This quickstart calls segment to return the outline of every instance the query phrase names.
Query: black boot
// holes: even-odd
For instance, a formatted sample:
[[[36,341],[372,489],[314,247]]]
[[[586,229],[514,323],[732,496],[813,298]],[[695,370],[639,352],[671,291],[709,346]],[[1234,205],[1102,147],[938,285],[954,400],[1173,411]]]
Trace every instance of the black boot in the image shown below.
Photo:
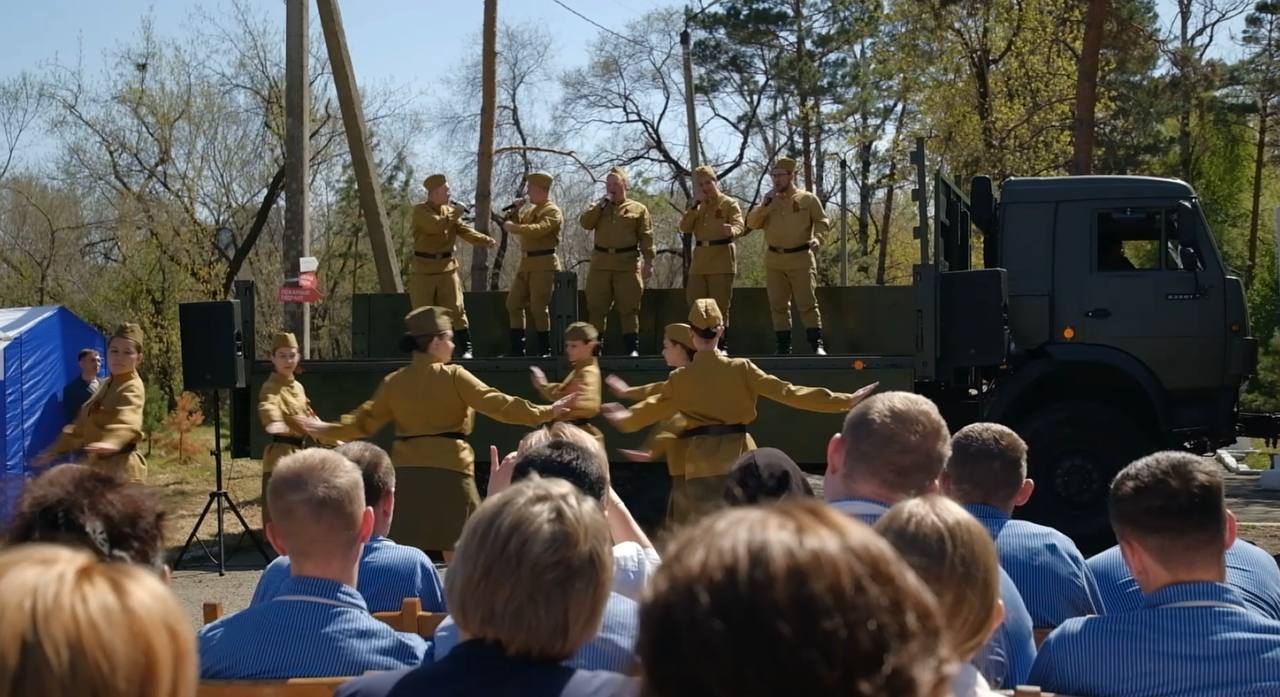
[[[639,339],[637,333],[630,333],[628,334],[624,334],[623,337],[626,353],[630,357],[639,357]]]
[[[542,357],[550,357],[553,353],[553,349],[551,341],[551,335],[550,331],[538,331],[537,334],[540,345]]]
[[[454,335],[455,343],[455,348],[462,359],[471,359],[473,356],[473,348],[471,339],[469,329],[460,329],[455,331]]]
[[[806,333],[808,341],[815,355],[822,356],[827,355],[823,341],[821,327],[817,328],[810,328],[806,329]]]
[[[775,331],[777,344],[776,355],[791,355],[792,351],[792,335],[790,330],[785,331]]]
[[[510,345],[507,356],[510,357],[525,357],[525,330],[513,328],[509,331]]]
[[[722,333],[717,346],[720,352],[727,355],[728,354],[727,335],[727,327]]]

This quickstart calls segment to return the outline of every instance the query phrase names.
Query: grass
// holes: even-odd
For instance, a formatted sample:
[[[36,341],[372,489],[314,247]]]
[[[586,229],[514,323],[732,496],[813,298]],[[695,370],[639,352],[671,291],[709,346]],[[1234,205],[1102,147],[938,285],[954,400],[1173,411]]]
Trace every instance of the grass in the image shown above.
[[[202,446],[200,451],[186,463],[179,463],[173,452],[154,446],[148,454],[144,445],[144,454],[148,463],[148,482],[154,489],[164,510],[168,511],[165,542],[169,545],[182,545],[215,486],[215,466],[212,454],[213,426],[200,426],[193,430],[192,438]],[[223,485],[252,528],[260,528],[261,466],[258,460],[246,458],[232,459],[229,454],[229,433],[225,425],[222,432],[223,452]],[[225,518],[229,530],[239,532],[239,525],[229,513]],[[214,523],[207,518],[202,530],[213,531]]]

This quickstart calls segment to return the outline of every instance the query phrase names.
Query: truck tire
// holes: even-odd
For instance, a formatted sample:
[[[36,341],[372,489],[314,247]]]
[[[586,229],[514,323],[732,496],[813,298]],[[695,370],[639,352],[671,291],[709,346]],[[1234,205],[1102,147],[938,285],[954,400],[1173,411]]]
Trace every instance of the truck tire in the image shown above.
[[[1016,428],[1028,445],[1028,476],[1035,481],[1035,489],[1030,501],[1016,512],[1018,516],[1055,528],[1071,537],[1086,555],[1108,548],[1114,541],[1107,514],[1107,498],[1111,480],[1125,465],[1154,450],[1154,440],[1135,420],[1119,409],[1103,403],[1087,401],[1071,401],[1052,405],[1032,414]]]

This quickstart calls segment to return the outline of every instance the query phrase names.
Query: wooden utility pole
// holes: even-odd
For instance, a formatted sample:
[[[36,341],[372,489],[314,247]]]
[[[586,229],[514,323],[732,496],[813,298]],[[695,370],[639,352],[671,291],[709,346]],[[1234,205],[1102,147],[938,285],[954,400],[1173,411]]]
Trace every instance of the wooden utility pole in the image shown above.
[[[403,289],[396,252],[393,244],[371,148],[360,94],[354,73],[337,0],[316,0],[348,143],[362,211],[366,224],[381,291],[385,293],[402,293]]]
[[[492,202],[492,173],[496,111],[496,66],[497,0],[485,0],[484,7],[482,37],[482,97],[478,151],[475,214],[476,230],[488,235]],[[473,247],[471,278],[471,290],[484,290],[488,256],[488,249],[483,247]]]
[[[700,144],[697,127],[695,105],[695,94],[693,76],[691,50],[691,33],[687,27],[681,32],[680,39],[682,50],[683,75],[688,142],[691,172],[700,166]],[[682,253],[682,274],[683,284],[687,284],[689,268],[691,264],[693,235],[681,235]],[[691,190],[698,185],[691,173],[690,179]]]
[[[309,0],[286,0],[286,123],[285,146],[286,179],[285,186],[285,226],[282,243],[283,278],[288,282],[299,277],[299,258],[310,255],[308,202],[309,198],[309,117],[311,97],[308,74],[309,30]],[[310,307],[303,303],[284,303],[284,326],[297,337],[303,358],[310,358]]]

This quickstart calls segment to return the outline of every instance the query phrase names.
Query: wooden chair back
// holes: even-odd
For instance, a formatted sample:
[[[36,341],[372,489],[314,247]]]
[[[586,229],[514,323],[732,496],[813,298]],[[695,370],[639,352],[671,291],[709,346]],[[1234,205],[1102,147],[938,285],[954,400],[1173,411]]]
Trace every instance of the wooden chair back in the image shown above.
[[[373,613],[374,617],[400,632],[416,633],[424,638],[431,638],[439,625],[447,615],[443,613],[423,612],[420,598],[416,597],[403,599],[401,611],[386,611]]]
[[[1053,631],[1054,627],[1034,627],[1033,632],[1035,645],[1038,650],[1041,647],[1048,635]]]
[[[202,681],[198,686],[197,697],[331,697],[338,687],[352,677],[332,677],[330,678],[297,678],[285,680],[220,680]]]
[[[224,613],[224,608],[222,602],[204,602],[202,605],[202,612],[203,624],[209,624],[221,618]]]

